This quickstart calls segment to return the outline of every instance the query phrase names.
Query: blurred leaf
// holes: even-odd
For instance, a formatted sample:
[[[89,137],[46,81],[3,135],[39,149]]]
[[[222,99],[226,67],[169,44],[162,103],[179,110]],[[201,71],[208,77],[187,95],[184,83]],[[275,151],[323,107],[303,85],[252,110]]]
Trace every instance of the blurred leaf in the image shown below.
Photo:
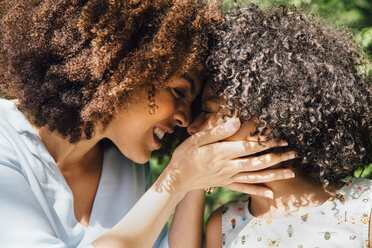
[[[372,164],[370,164],[364,168],[358,168],[354,175],[356,177],[363,177],[367,178],[372,179]]]
[[[363,49],[367,54],[369,58],[370,61],[372,57],[372,26],[362,29],[356,36],[356,41],[361,45]]]

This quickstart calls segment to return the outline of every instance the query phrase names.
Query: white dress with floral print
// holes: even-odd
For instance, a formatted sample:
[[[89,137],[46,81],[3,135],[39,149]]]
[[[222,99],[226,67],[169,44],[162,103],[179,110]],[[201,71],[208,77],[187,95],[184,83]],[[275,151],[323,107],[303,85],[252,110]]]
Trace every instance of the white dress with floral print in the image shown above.
[[[338,247],[353,248],[364,248],[369,247],[369,218],[372,205],[372,180],[356,178],[349,181],[345,186],[340,189],[336,195],[321,205],[300,216],[280,219],[265,219],[257,218],[251,215],[248,208],[249,204],[249,196],[237,201],[230,202],[224,206],[222,218],[222,239],[224,248],[235,248],[248,247],[253,248],[274,247],[297,248],[334,248]]]

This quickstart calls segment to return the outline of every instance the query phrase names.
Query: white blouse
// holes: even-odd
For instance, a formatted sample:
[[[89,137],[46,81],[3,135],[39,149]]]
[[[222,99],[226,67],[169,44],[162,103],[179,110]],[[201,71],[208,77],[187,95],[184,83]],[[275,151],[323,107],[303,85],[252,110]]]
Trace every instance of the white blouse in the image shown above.
[[[92,209],[88,227],[84,226],[77,221],[74,214],[73,197],[71,190],[53,159],[39,138],[35,130],[24,116],[12,102],[0,98],[0,247],[36,247],[40,248],[47,247],[92,247],[90,244],[109,230],[130,210],[151,184],[151,176],[148,164],[136,164],[122,155],[114,145],[108,143],[105,147],[102,172]],[[168,247],[167,233],[164,228],[154,247],[161,248]]]

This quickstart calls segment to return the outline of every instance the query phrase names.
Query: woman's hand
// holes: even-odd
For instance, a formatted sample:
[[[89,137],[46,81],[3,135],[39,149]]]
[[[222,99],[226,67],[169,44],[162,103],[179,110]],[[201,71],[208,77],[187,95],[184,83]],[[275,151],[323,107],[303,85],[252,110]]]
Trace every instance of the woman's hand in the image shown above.
[[[157,182],[157,190],[175,190],[183,194],[191,190],[217,186],[225,187],[240,192],[272,198],[273,194],[269,188],[253,184],[261,183],[294,177],[294,173],[288,169],[274,169],[262,170],[284,161],[292,159],[296,156],[293,151],[279,154],[271,153],[255,157],[243,158],[274,147],[287,146],[285,141],[278,142],[274,141],[263,142],[264,145],[251,141],[221,141],[233,135],[240,127],[240,122],[238,118],[233,118],[221,125],[209,130],[202,131],[193,135],[183,142],[174,152],[171,160],[168,166]]]

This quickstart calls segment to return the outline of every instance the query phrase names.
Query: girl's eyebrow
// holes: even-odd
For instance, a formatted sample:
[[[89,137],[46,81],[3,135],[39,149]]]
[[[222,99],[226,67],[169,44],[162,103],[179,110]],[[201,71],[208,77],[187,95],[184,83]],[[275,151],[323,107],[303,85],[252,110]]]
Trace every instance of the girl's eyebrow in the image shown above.
[[[207,108],[212,109],[216,108],[216,105],[220,106],[219,99],[219,98],[212,96],[202,102],[202,108]]]
[[[219,102],[220,98],[212,95],[213,96],[210,96],[206,99],[205,99],[202,101],[206,103],[209,102],[213,102],[211,103],[218,102]]]

